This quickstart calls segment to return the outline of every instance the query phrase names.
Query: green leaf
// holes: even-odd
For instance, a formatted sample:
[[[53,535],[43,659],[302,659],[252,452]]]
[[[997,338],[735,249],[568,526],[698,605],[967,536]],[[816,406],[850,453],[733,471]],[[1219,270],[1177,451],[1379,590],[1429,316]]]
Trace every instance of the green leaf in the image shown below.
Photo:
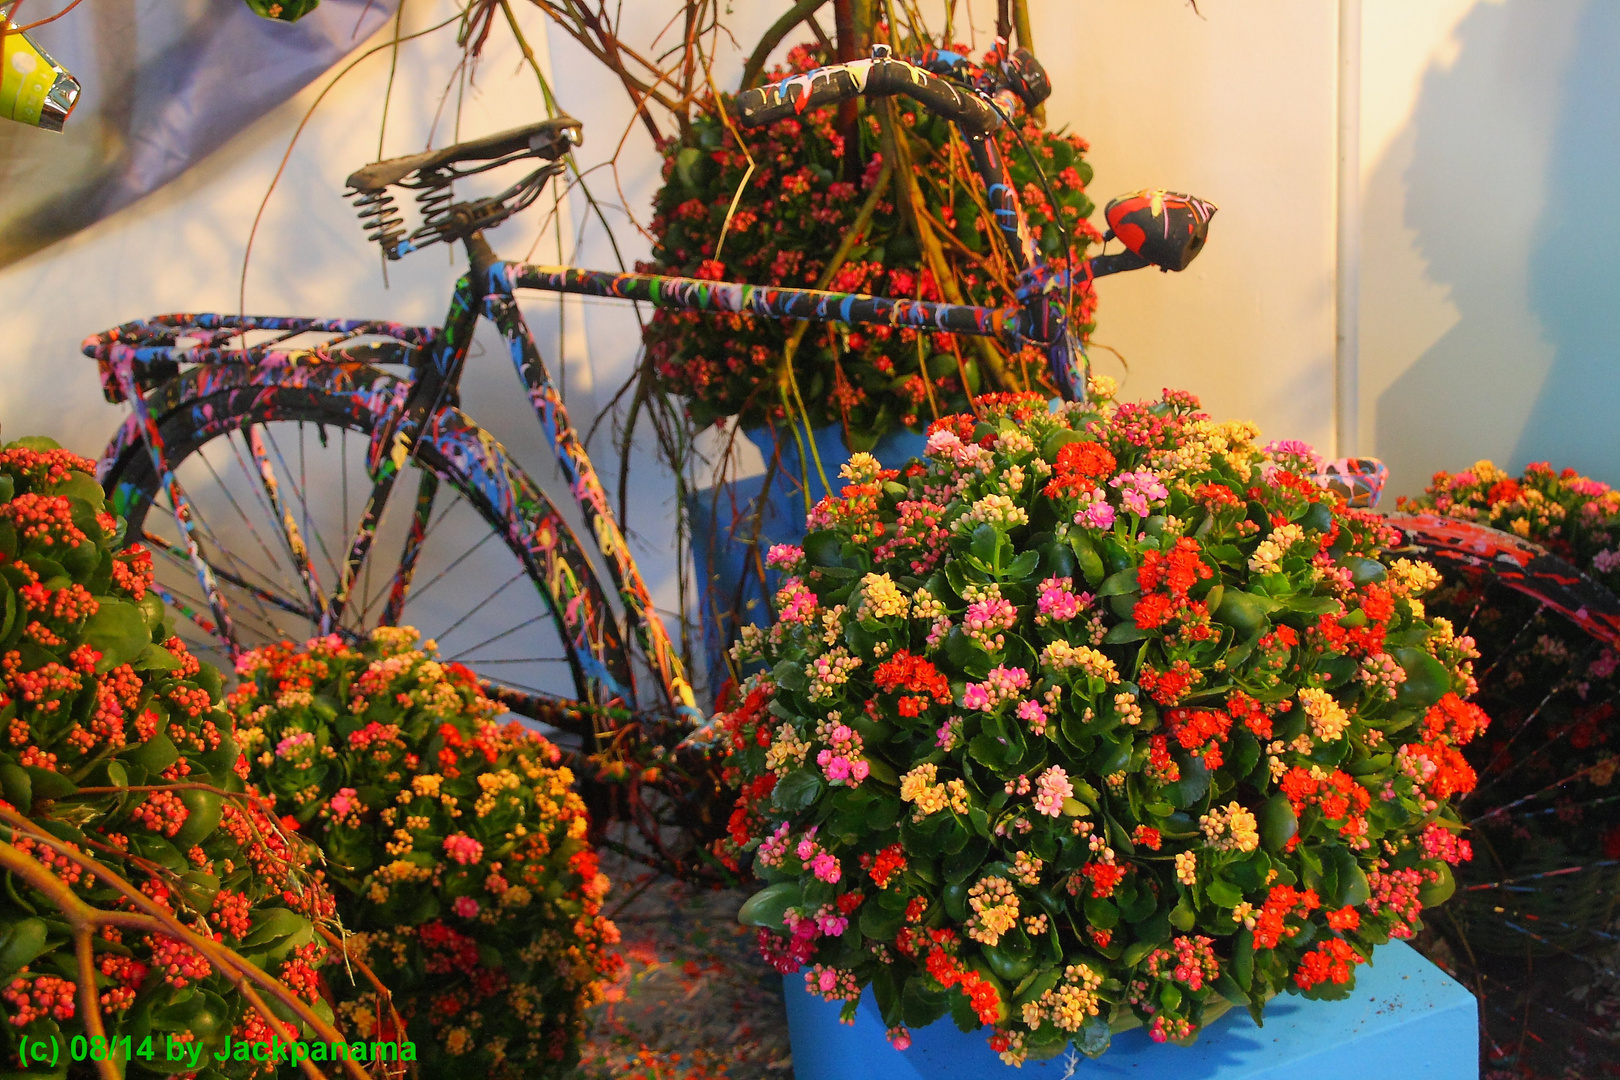
[[[988,566],[993,564],[1001,543],[1001,537],[994,527],[987,523],[981,523],[973,529],[970,539],[970,554]]]
[[[142,610],[134,604],[102,598],[98,611],[86,621],[83,633],[84,641],[103,654],[96,670],[102,673],[139,658],[152,640]]]
[[[26,918],[0,929],[0,977],[8,977],[17,970],[31,962],[45,950],[47,943],[47,924],[40,918]]]
[[[179,754],[173,743],[163,731],[159,730],[149,739],[131,751],[121,755],[129,763],[143,767],[147,772],[148,776],[155,777],[179,759]]]
[[[822,791],[823,783],[819,775],[812,770],[801,768],[791,772],[775,786],[772,798],[773,805],[787,813],[795,813],[807,809]]]
[[[1398,708],[1426,709],[1436,703],[1451,687],[1450,674],[1442,664],[1426,651],[1418,648],[1395,648],[1390,650],[1390,654],[1406,673],[1406,679],[1396,687],[1396,704]]]
[[[1038,564],[1040,556],[1038,552],[1031,550],[1026,550],[1013,559],[1002,571],[1000,575],[1004,580],[1015,581],[1021,581],[1027,579],[1033,572]]]
[[[310,929],[311,923],[303,916],[285,907],[274,907],[253,913],[250,931],[242,940],[243,949],[267,946]]]
[[[1106,571],[1103,561],[1096,548],[1088,538],[1076,533],[1070,536],[1070,546],[1074,553],[1079,567],[1087,582],[1094,585],[1104,579]]]
[[[218,827],[222,815],[223,803],[221,795],[211,791],[188,789],[180,792],[180,800],[189,812],[184,823],[172,839],[175,845],[185,852]]]
[[[1104,637],[1104,644],[1123,644],[1145,639],[1153,635],[1154,631],[1140,627],[1132,622],[1123,622],[1112,627]]]
[[[1431,908],[1439,905],[1451,898],[1456,888],[1456,882],[1450,867],[1440,860],[1431,860],[1420,864],[1423,869],[1432,869],[1440,874],[1439,880],[1422,888],[1419,892],[1418,899],[1424,908]]]
[[[913,1028],[926,1027],[944,1016],[949,1006],[948,991],[936,981],[920,971],[912,974],[907,980],[901,992],[901,1011],[906,1025]]]
[[[1235,908],[1243,899],[1243,892],[1237,885],[1223,879],[1217,878],[1209,882],[1206,888],[1206,893],[1210,900],[1219,907],[1225,909]]]
[[[802,890],[797,882],[789,881],[769,885],[749,898],[738,911],[737,919],[740,924],[778,931],[784,927],[784,916],[788,908],[799,906],[802,901]]]
[[[1087,921],[1091,926],[1104,930],[1112,929],[1119,921],[1119,910],[1113,903],[1106,899],[1095,897],[1089,897],[1085,900],[1084,909]]]
[[[0,764],[0,790],[3,790],[6,799],[26,814],[32,806],[32,782],[29,773],[19,766],[8,762]]]
[[[131,665],[135,671],[169,671],[178,670],[181,666],[181,661],[167,649],[155,643],[148,643]]]
[[[1101,598],[1140,592],[1140,588],[1137,567],[1128,567],[1108,576],[1097,589],[1096,596]]]
[[[1109,1049],[1112,1036],[1110,1025],[1101,1015],[1087,1017],[1074,1039],[1074,1045],[1083,1054],[1089,1058],[1098,1058]]]
[[[1219,608],[1212,613],[1216,621],[1234,628],[1240,637],[1259,637],[1268,625],[1267,612],[1269,604],[1252,594],[1233,588],[1224,589]]]
[[[1262,843],[1266,850],[1273,853],[1280,852],[1285,844],[1298,833],[1298,819],[1287,797],[1279,792],[1270,797],[1262,807],[1258,816]]]
[[[26,770],[30,777],[33,797],[36,801],[62,798],[77,793],[78,787],[67,776],[50,770],[27,765]]]

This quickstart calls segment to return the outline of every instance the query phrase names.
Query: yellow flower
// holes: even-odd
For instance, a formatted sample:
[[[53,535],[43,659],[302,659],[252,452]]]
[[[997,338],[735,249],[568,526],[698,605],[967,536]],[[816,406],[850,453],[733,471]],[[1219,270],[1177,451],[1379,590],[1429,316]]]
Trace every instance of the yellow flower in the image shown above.
[[[1329,693],[1322,689],[1306,687],[1299,690],[1297,695],[1307,714],[1313,733],[1322,740],[1332,742],[1341,738],[1349,723],[1349,715]]]

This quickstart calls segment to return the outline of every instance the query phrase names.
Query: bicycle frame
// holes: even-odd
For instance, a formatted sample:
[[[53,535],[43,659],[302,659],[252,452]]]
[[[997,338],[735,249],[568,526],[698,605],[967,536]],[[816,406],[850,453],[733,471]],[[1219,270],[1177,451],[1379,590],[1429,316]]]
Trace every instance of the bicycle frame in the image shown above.
[[[1044,349],[1056,388],[1071,401],[1085,398],[1088,373],[1085,355],[1068,324],[1066,299],[1074,284],[1151,264],[1133,251],[1095,257],[1077,267],[1058,270],[1043,260],[997,143],[988,132],[962,132],[1018,279],[1015,305],[1001,308],[638,273],[613,273],[500,261],[479,229],[463,235],[472,266],[458,281],[442,328],[402,328],[389,324],[252,317],[176,316],[215,330],[211,347],[187,350],[122,346],[116,330],[86,343],[120,398],[131,402],[136,423],[175,513],[183,544],[218,628],[233,656],[238,649],[224,597],[192,531],[190,502],[176,480],[138,375],[164,377],[178,370],[177,362],[236,365],[269,361],[230,339],[248,329],[317,330],[345,334],[385,333],[413,352],[410,371],[376,427],[366,462],[373,483],[330,595],[323,594],[293,515],[281,511],[265,448],[249,441],[272,506],[281,518],[288,549],[311,599],[311,615],[323,634],[338,629],[401,469],[450,413],[478,319],[487,317],[501,333],[537,418],[545,431],[659,685],[665,704],[689,720],[701,720],[694,696],[596,473],[514,297],[518,289],[619,298],[674,309],[849,324],[873,324],[997,338],[1014,350],[1030,342]],[[630,671],[609,668],[611,618],[601,613],[570,621],[572,650],[598,710],[634,709],[636,699]],[[404,553],[390,586],[383,621],[396,622],[405,604],[435,498],[438,479],[424,470]],[[318,362],[354,359],[353,352],[322,349],[312,354]],[[1205,222],[1214,208],[1192,199],[1194,212]],[[119,330],[146,329],[142,322]]]

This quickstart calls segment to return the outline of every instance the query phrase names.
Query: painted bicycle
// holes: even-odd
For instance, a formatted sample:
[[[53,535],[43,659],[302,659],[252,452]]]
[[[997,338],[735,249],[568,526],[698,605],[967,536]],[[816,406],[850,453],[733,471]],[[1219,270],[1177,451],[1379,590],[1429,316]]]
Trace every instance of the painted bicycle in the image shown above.
[[[1066,316],[1073,288],[1082,280],[1152,265],[1179,271],[1201,250],[1214,207],[1197,198],[1148,191],[1113,201],[1106,218],[1126,250],[1092,258],[1072,277],[1044,262],[992,136],[1016,102],[1034,105],[1051,93],[1045,73],[1024,49],[979,68],[957,54],[930,50],[913,64],[878,46],[870,57],[740,95],[737,122],[749,127],[853,97],[905,94],[953,122],[966,143],[1019,277],[1018,303],[1003,309],[835,292],[526,264],[499,259],[484,234],[538,199],[582,134],[578,122],[564,116],[438,150],[369,164],[347,181],[364,224],[390,260],[437,243],[461,243],[468,257],[441,327],[306,317],[169,314],[131,322],[86,339],[84,352],[98,361],[105,396],[132,409],[100,461],[100,478],[133,539],[154,551],[161,593],[204,646],[227,664],[258,644],[319,634],[359,638],[378,626],[411,625],[436,640],[443,659],[469,667],[507,709],[575,735],[577,748],[602,759],[627,744],[675,749],[703,722],[693,690],[555,382],[517,306],[517,290],[584,294],[702,312],[924,329],[999,338],[1015,349],[1032,342],[1046,351],[1053,381],[1067,397],[1085,392],[1085,357]],[[491,434],[459,409],[459,387],[479,319],[497,327],[555,457],[561,485],[536,483]],[[455,182],[521,162],[529,172],[493,196],[455,201]],[[687,857],[661,849],[663,823],[643,814],[637,824],[668,867]],[[408,233],[393,190],[414,193],[421,224]],[[558,487],[566,487],[596,555],[572,526]]]

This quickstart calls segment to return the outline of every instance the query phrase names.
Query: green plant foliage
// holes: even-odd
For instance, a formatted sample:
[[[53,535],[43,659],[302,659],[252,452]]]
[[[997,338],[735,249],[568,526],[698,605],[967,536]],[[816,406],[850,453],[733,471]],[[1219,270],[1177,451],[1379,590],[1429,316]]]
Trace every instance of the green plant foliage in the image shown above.
[[[122,523],[105,511],[92,463],[43,439],[23,439],[0,448],[0,788],[28,824],[0,822],[0,845],[10,860],[0,896],[0,993],[8,1022],[0,1026],[0,1054],[15,1068],[21,1039],[60,1048],[55,1068],[33,1058],[26,1064],[42,1073],[90,1075],[88,1060],[68,1068],[71,1041],[90,1034],[76,994],[83,974],[75,959],[73,914],[50,889],[57,881],[92,912],[133,914],[112,873],[190,928],[221,943],[280,980],[322,1018],[332,1017],[316,986],[329,952],[316,929],[333,914],[332,897],[311,865],[312,850],[283,831],[244,779],[247,769],[220,701],[220,676],[186,651],[152,591],[152,556],[138,544],[117,548]],[[93,937],[93,974],[107,1039],[125,1042],[121,1065],[131,1076],[188,1072],[169,1053],[172,1038],[199,1054],[198,1077],[246,1077],[265,1070],[264,1062],[214,1061],[227,1037],[254,1043],[310,1030],[272,1001],[273,1019],[259,1015],[232,981],[184,941],[136,926],[99,923]],[[44,842],[50,836],[108,869],[93,871]]]
[[[1470,854],[1450,802],[1476,781],[1460,751],[1488,722],[1467,702],[1470,651],[1445,622],[1426,621],[1418,595],[1435,580],[1430,568],[1379,555],[1395,533],[1310,480],[1321,460],[1303,443],[1256,444],[1252,425],[1212,422],[1186,393],[1116,407],[1097,384],[1098,403],[1051,408],[1040,395],[995,395],[931,428],[927,459],[890,472],[860,453],[845,467],[843,494],[815,508],[803,548],[776,547],[768,559],[788,574],[770,630],[745,630],[739,659],[757,665],[735,709],[720,719],[741,791],[723,857],[751,862],[769,885],[743,909],[769,959],[788,972],[805,964],[808,989],[851,1009],[869,984],[893,1039],[948,1014],[965,1029],[991,1024],[991,1044],[1010,1062],[1056,1054],[1071,1042],[1090,1055],[1106,1049],[1110,1032],[1143,1023],[1155,1040],[1185,1041],[1232,1004],[1259,1011],[1279,991],[1342,999],[1377,944],[1415,934],[1422,910],[1448,895],[1451,864]]]
[[[543,1077],[565,1075],[577,1064],[584,1010],[597,1001],[623,961],[604,948],[619,940],[615,926],[599,913],[608,884],[585,837],[589,818],[554,745],[515,724],[496,725],[500,707],[481,694],[471,672],[418,648],[415,630],[381,628],[360,648],[331,637],[261,649],[238,662],[245,683],[228,698],[257,777],[273,795],[282,814],[326,851],[343,923],[357,932],[348,941],[351,954],[366,959],[392,995],[427,1076]],[[389,1029],[374,992],[357,986],[340,990],[339,1014],[362,1035]]]
[[[746,154],[716,108],[694,118],[689,137],[665,149],[664,185],[655,198],[654,259],[640,270],[766,285],[815,287],[870,196],[878,199],[870,224],[826,286],[831,290],[934,300],[944,297],[892,188],[875,192],[882,168],[878,120],[863,101],[852,133],[839,130],[837,110],[821,108],[744,135]],[[968,397],[989,386],[973,344],[950,335],[875,327],[811,327],[793,359],[796,378],[811,427],[840,422],[857,450],[869,448],[879,436],[967,408]],[[663,388],[682,397],[699,424],[739,415],[747,427],[787,416],[781,383],[784,348],[794,323],[659,310],[649,323],[645,342]],[[1004,307],[1013,304],[1015,281],[968,156],[949,124],[904,98],[895,101],[924,205],[966,302]],[[1055,268],[1067,265],[1057,221],[1061,219],[1078,258],[1098,236],[1086,220],[1094,207],[1084,192],[1092,174],[1081,138],[1040,129],[1021,115],[1013,119],[1041,164],[1057,203],[1049,202],[1028,156],[1009,126],[996,139],[1044,253]],[[1012,380],[1026,388],[1045,378],[1045,357],[1028,347],[1007,360]],[[1088,286],[1075,290],[1075,327],[1088,331],[1096,299]],[[823,59],[801,46],[772,79],[815,68]]]
[[[244,0],[251,11],[264,18],[288,22],[294,22],[311,12],[318,6],[320,0]]]

